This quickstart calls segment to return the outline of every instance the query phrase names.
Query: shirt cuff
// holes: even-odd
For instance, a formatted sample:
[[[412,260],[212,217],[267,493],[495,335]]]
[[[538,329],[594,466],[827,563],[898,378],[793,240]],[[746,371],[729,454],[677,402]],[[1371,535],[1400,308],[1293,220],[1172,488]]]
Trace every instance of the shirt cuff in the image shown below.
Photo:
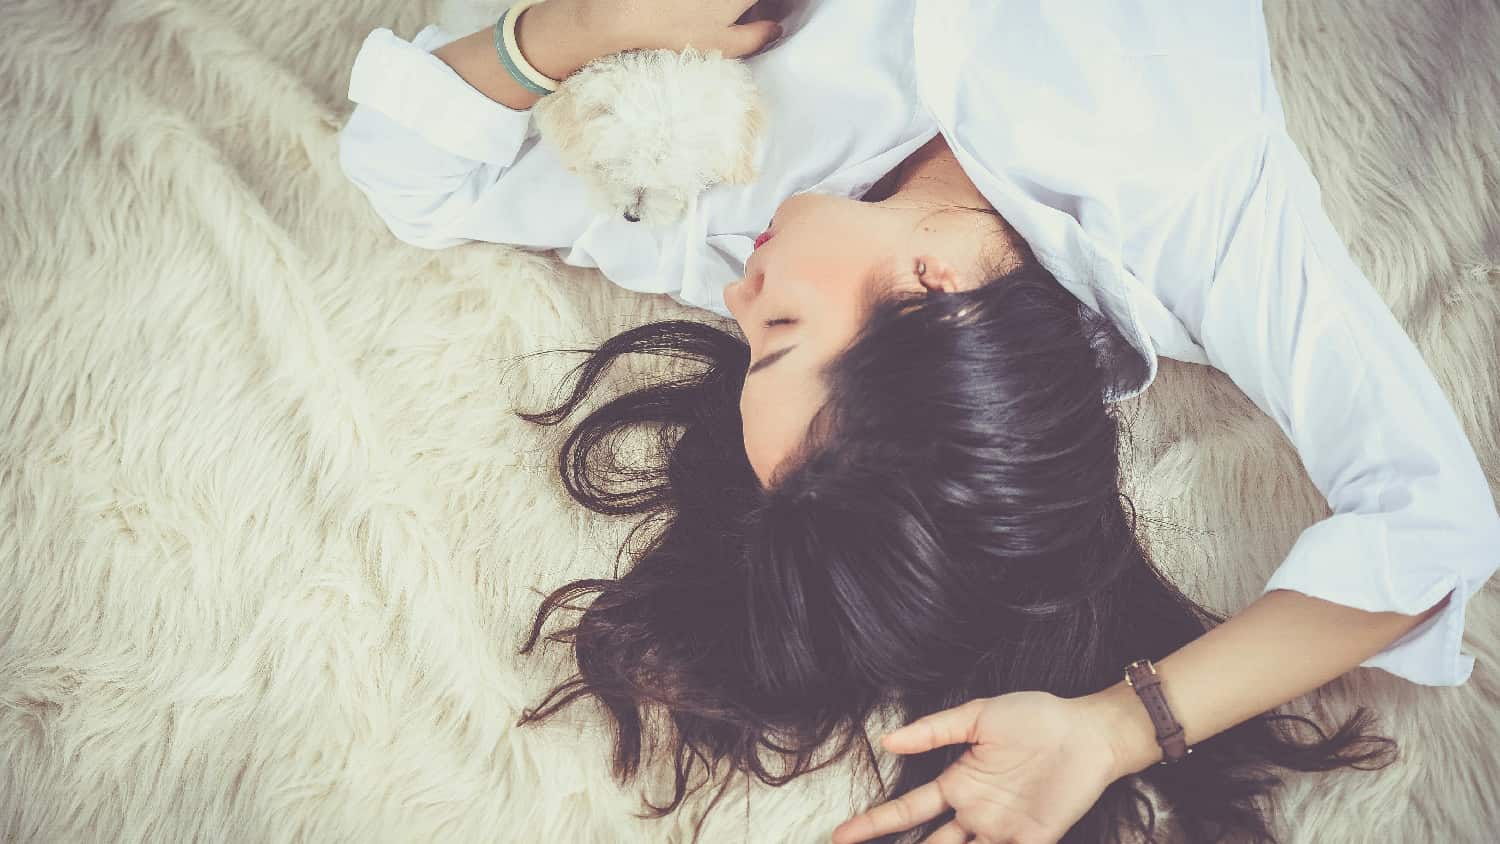
[[[426,27],[412,42],[403,41],[387,28],[377,28],[366,37],[353,64],[347,98],[381,112],[394,122],[418,134],[438,148],[473,160],[511,165],[530,132],[532,111],[511,109],[481,93],[431,51],[454,39],[434,25]]]
[[[1417,557],[1406,554],[1399,560],[1389,553],[1388,528],[1381,514],[1336,514],[1304,530],[1287,558],[1264,586],[1262,594],[1277,589],[1287,589],[1360,610],[1418,615],[1440,602],[1451,590],[1453,594],[1446,607],[1358,666],[1378,668],[1417,684],[1435,686],[1463,686],[1473,671],[1476,658],[1461,651],[1466,603],[1495,570],[1500,527],[1482,531],[1482,540],[1442,549]]]

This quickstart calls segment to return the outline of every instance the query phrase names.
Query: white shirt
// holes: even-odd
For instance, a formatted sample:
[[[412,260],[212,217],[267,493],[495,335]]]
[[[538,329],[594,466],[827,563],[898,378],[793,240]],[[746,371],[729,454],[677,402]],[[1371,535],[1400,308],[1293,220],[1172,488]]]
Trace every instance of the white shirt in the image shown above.
[[[728,316],[721,289],[743,275],[753,240],[787,196],[810,191],[857,197],[939,132],[983,195],[1026,240],[1044,267],[1081,301],[1110,318],[1143,358],[1145,377],[1111,392],[1113,400],[1134,396],[1155,378],[1157,354],[1222,369],[1285,432],[1334,515],[1305,530],[1263,590],[1289,589],[1361,610],[1419,614],[1455,591],[1447,608],[1363,663],[1425,685],[1463,685],[1475,663],[1461,648],[1466,604],[1500,565],[1500,514],[1457,416],[1419,353],[1350,255],[1320,206],[1320,187],[1286,131],[1259,0],[1180,3],[1013,0],[820,0],[784,20],[787,35],[775,48],[745,60],[769,109],[753,185],[714,185],[678,225],[652,229],[596,207],[531,124],[530,111],[511,110],[477,91],[430,51],[459,37],[429,25],[408,44],[383,27],[368,34],[354,62],[347,96],[358,105],[340,135],[340,164],[399,240],[434,250],[475,240],[554,251],[569,265],[597,268],[614,283]]]

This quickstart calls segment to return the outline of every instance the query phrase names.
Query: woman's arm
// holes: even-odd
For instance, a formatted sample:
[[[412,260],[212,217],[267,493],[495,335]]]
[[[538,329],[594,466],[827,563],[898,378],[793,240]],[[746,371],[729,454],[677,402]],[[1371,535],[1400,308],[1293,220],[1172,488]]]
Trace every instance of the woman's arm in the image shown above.
[[[572,244],[594,214],[581,181],[570,173],[550,150],[525,143],[535,132],[530,107],[537,99],[512,81],[499,62],[492,25],[461,38],[430,25],[408,43],[384,27],[371,32],[360,47],[351,71],[347,97],[357,105],[338,135],[341,171],[360,189],[391,232],[405,243],[429,249],[442,249],[475,240],[533,248],[555,248]],[[617,49],[613,39],[558,15],[571,0],[551,0],[524,10],[517,35],[529,59],[544,73],[567,76],[584,63]],[[546,196],[547,202],[517,202],[515,198]],[[593,266],[580,252],[580,266]]]
[[[648,228],[617,228],[581,247],[578,241],[605,210],[551,144],[526,142],[539,134],[532,118],[537,97],[525,91],[503,68],[494,43],[494,23],[461,37],[429,25],[408,43],[384,27],[371,32],[360,47],[350,74],[348,98],[357,105],[338,135],[340,168],[399,240],[434,251],[476,240],[544,250],[573,246],[561,259],[574,266],[602,268],[613,281],[633,290],[655,290],[660,283],[654,259],[659,241]],[[517,44],[529,62],[554,79],[564,79],[596,58],[634,49],[717,49],[728,59],[762,48],[779,30],[775,21],[763,20],[739,26],[731,23],[749,0],[655,0],[627,4],[609,0],[547,0],[522,10],[516,29]]]
[[[759,50],[782,32],[775,18],[785,15],[778,3],[758,11],[749,9],[753,0],[654,0],[625,5],[617,0],[546,0],[524,10],[516,22],[515,36],[520,53],[542,74],[562,81],[595,58],[633,49],[663,49],[679,51],[689,45],[706,50],[717,50],[727,58],[740,58]],[[434,53],[482,93],[512,109],[528,109],[541,97],[530,93],[513,80],[500,63],[494,43],[494,27],[488,27],[441,48]]]
[[[1071,699],[1029,690],[972,700],[905,725],[880,738],[884,749],[908,755],[958,743],[971,746],[935,780],[846,820],[832,833],[835,844],[854,844],[923,823],[951,809],[956,817],[925,842],[977,833],[989,841],[1059,842],[1112,782],[1147,769],[1163,757],[1150,717],[1131,687],[1123,680],[1099,692]],[[1294,592],[1273,590],[1233,617],[1155,663],[1164,695],[1190,746],[1330,681],[1427,619],[1449,599],[1419,616],[1355,610]]]
[[[1419,616],[1358,610],[1288,590],[1273,590],[1207,633],[1154,663],[1164,696],[1177,721],[1183,725],[1189,747],[1264,712],[1270,711],[1343,675],[1431,617],[1449,602],[1449,596]],[[1117,767],[1113,779],[1142,771],[1165,758],[1150,717],[1134,690],[1124,680],[1120,682],[1083,699],[1098,710],[1100,721],[1111,725]]]
[[[521,54],[540,72],[552,79],[563,80],[592,60],[631,48],[609,28],[593,26],[569,0],[547,0],[522,11],[515,24],[515,35]],[[489,26],[434,50],[432,54],[449,65],[475,89],[508,108],[522,110],[531,108],[540,98],[517,83],[501,64],[495,44],[495,26]]]
[[[1473,658],[1460,653],[1464,606],[1500,565],[1500,520],[1481,468],[1454,410],[1413,343],[1352,259],[1321,207],[1319,188],[1296,147],[1280,128],[1272,128],[1250,185],[1227,179],[1202,193],[1202,202],[1185,210],[1198,219],[1212,219],[1217,208],[1227,227],[1193,241],[1213,244],[1221,257],[1207,286],[1172,275],[1155,280],[1157,289],[1197,336],[1213,362],[1275,421],[1296,448],[1309,477],[1326,498],[1333,514],[1304,531],[1254,603],[1219,626],[1156,663],[1167,702],[1184,728],[1189,746],[1319,687],[1356,667],[1370,665],[1427,685],[1460,685],[1472,670]],[[1148,714],[1124,679],[1091,697],[1119,728],[1121,775],[1138,771],[1163,758]]]

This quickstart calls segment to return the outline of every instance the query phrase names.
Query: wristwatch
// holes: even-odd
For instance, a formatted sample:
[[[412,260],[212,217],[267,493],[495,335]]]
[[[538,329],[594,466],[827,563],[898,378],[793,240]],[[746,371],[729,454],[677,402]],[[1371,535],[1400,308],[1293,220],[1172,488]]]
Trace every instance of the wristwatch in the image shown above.
[[[1179,762],[1193,751],[1186,746],[1185,729],[1173,716],[1162,691],[1160,679],[1150,659],[1137,659],[1125,668],[1125,680],[1134,690],[1145,706],[1155,726],[1157,743],[1163,748],[1165,758],[1157,764],[1165,765]]]

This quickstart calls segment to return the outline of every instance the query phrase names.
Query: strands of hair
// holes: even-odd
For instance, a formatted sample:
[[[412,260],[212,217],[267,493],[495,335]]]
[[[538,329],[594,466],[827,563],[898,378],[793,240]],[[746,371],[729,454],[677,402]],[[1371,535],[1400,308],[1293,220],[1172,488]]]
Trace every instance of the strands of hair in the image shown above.
[[[557,456],[561,481],[574,500],[598,513],[642,517],[635,531],[657,527],[620,578],[573,580],[545,596],[521,653],[530,653],[553,611],[576,610],[576,623],[546,638],[575,647],[578,671],[519,721],[539,723],[584,695],[601,702],[615,727],[614,773],[625,784],[639,770],[651,712],[663,712],[673,732],[675,779],[673,799],[645,815],[660,818],[682,805],[695,761],[725,780],[704,817],[731,785],[720,763],[780,786],[858,750],[888,801],[934,779],[967,748],[954,745],[899,759],[895,782],[884,783],[865,724],[877,707],[896,706],[904,722],[972,700],[1026,689],[1080,697],[1118,682],[1124,665],[1139,656],[1160,659],[1225,620],[1191,601],[1157,570],[1137,539],[1134,508],[1119,488],[1120,419],[1103,395],[1110,378],[1097,349],[1120,339],[1106,321],[1096,320],[1030,256],[978,289],[937,296],[893,294],[881,301],[851,345],[827,367],[828,396],[803,449],[767,489],[760,485],[745,456],[738,400],[750,354],[742,339],[704,323],[670,320],[637,327],[608,339],[567,375],[574,388],[556,407],[519,416],[540,426],[563,423],[621,356],[640,353],[687,360],[702,367],[614,397],[587,415],[570,433]],[[1190,758],[1115,781],[1063,840],[1069,844],[1132,840],[1275,842],[1257,801],[1281,783],[1269,768],[1315,771],[1393,762],[1395,741],[1365,734],[1372,714],[1361,708],[1331,736],[1303,717],[1265,713],[1197,744]],[[657,447],[644,466],[620,467],[608,453],[613,437],[638,424],[657,429]],[[905,834],[918,841],[952,818],[951,811]],[[1146,790],[1171,809],[1160,824]],[[1300,740],[1292,725],[1308,727],[1318,737]],[[586,608],[571,603],[591,592],[597,596]],[[767,766],[761,749],[783,758]]]

